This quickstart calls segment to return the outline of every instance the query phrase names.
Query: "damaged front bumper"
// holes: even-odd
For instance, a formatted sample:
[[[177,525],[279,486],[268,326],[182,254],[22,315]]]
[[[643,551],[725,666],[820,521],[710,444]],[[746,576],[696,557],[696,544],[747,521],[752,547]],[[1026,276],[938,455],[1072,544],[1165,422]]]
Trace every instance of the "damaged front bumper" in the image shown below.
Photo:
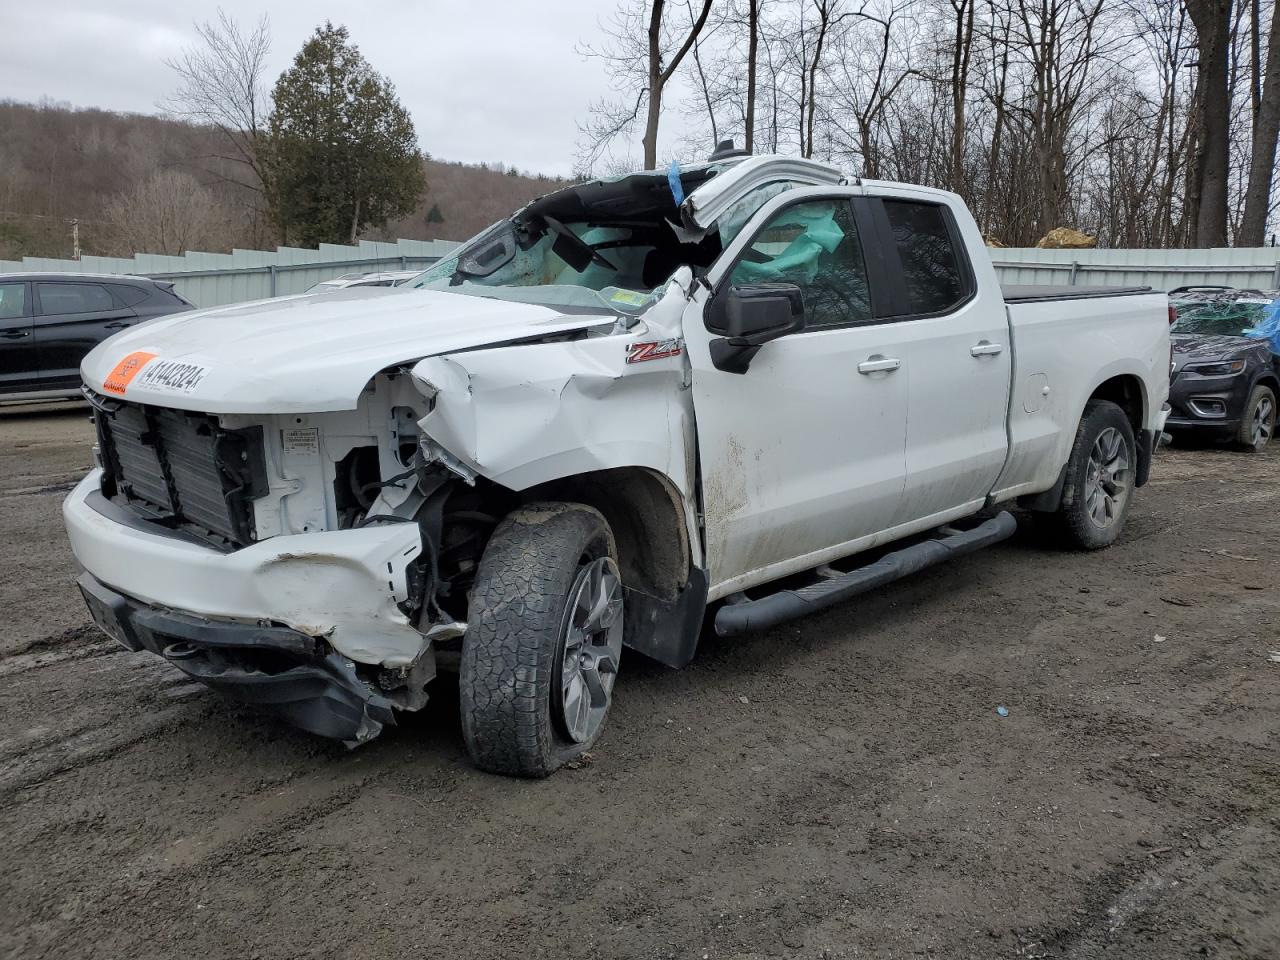
[[[165,657],[189,675],[236,698],[273,707],[303,729],[354,743],[371,738],[392,718],[392,708],[416,709],[426,702],[422,687],[435,673],[430,640],[417,630],[404,610],[412,586],[408,569],[424,548],[416,523],[386,523],[363,528],[274,537],[232,552],[222,552],[141,519],[101,495],[97,470],[73,489],[62,507],[73,550],[86,573],[79,583],[96,622],[129,649],[146,649]]]
[[[97,626],[130,650],[156,653],[191,677],[236,700],[269,708],[294,725],[313,734],[338,739],[353,746],[375,737],[385,725],[394,724],[394,706],[390,699],[359,676],[352,661],[328,649],[323,642],[288,628],[217,621],[150,607],[108,588],[87,572],[77,582]]]
[[[338,652],[359,663],[397,669],[411,666],[428,644],[401,607],[410,597],[408,567],[423,550],[420,528],[414,523],[386,523],[355,529],[277,536],[232,552],[222,552],[152,524],[104,497],[99,489],[100,471],[94,471],[71,492],[62,509],[73,551],[82,567],[112,588],[148,604],[209,617],[281,623],[305,635],[324,639]]]

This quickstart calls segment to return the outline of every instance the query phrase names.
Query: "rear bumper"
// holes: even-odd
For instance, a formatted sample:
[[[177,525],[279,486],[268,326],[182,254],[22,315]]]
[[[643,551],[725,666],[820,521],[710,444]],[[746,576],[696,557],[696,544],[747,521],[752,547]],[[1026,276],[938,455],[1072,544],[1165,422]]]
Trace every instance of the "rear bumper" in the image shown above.
[[[63,514],[74,553],[82,566],[100,583],[140,603],[205,618],[281,624],[306,637],[323,639],[337,652],[358,663],[394,668],[409,667],[426,649],[427,641],[398,606],[408,598],[407,567],[423,549],[419,527],[411,523],[384,524],[357,529],[275,537],[227,554],[141,520],[104,498],[99,489],[100,471],[93,471],[65,499]]]
[[[267,707],[303,730],[356,745],[376,736],[385,725],[394,723],[393,705],[387,698],[358,676],[350,660],[329,650],[323,642],[289,628],[211,620],[147,606],[103,585],[93,574],[84,573],[77,582],[94,620],[106,633],[133,651],[147,650],[163,657],[189,676],[237,700]]]

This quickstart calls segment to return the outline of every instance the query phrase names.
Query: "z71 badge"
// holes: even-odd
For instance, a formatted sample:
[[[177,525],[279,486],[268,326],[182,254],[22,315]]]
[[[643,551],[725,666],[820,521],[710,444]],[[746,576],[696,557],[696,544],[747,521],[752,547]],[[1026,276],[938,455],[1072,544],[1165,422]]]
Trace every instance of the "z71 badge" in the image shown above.
[[[660,341],[635,343],[628,346],[627,359],[627,364],[649,361],[679,355],[683,348],[682,340],[678,338],[673,338]]]

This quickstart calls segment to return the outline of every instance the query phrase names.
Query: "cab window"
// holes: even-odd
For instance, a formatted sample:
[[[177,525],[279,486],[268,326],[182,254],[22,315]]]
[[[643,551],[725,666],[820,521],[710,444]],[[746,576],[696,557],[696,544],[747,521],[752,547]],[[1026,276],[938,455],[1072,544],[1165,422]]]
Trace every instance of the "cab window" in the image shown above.
[[[37,284],[40,308],[43,315],[54,315],[108,311],[114,309],[114,303],[110,294],[103,285],[91,283],[71,282],[63,283],[43,282]]]
[[[0,320],[20,318],[24,316],[25,310],[25,283],[1,283],[0,288]]]
[[[885,199],[884,206],[901,263],[910,314],[934,314],[947,312],[967,298],[969,291],[968,279],[942,207],[936,204]]]
[[[803,293],[807,328],[841,325],[869,320],[872,315],[867,272],[857,231],[848,201],[833,199],[797,203],[778,212],[755,236],[730,273],[730,285],[773,282],[796,284]]]

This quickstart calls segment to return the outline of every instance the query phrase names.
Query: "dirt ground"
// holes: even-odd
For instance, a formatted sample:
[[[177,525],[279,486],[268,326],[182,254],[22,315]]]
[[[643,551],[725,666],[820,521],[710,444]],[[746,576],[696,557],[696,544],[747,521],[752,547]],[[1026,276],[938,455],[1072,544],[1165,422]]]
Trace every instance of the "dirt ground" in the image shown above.
[[[1026,526],[1013,541],[814,618],[731,643],[708,636],[691,667],[674,673],[635,656],[624,662],[612,718],[591,763],[541,782],[516,782],[473,772],[462,750],[455,695],[443,686],[425,713],[356,752],[298,733],[192,685],[156,657],[127,653],[94,633],[73,587],[74,564],[61,527],[58,503],[89,461],[90,430],[83,407],[0,410],[0,600],[7,615],[0,639],[0,952],[13,957],[629,957],[1280,958],[1280,662],[1280,551],[1280,449],[1259,458],[1217,449],[1162,450],[1151,485],[1140,492],[1121,543],[1098,555],[1042,550]]]

